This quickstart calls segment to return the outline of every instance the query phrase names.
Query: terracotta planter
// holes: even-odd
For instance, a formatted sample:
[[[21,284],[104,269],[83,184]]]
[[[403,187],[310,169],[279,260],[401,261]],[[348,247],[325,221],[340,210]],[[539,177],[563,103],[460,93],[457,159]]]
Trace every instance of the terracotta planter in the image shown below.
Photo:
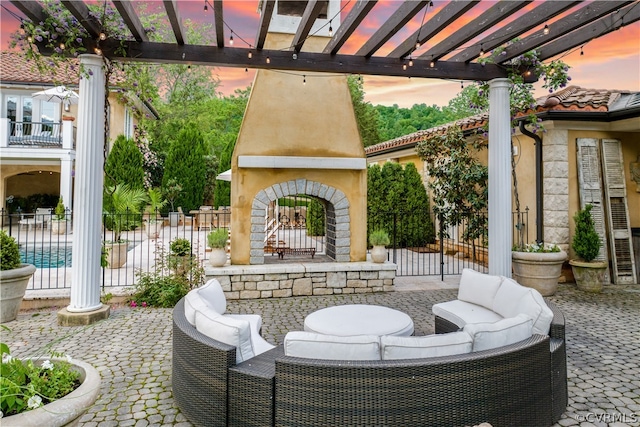
[[[68,221],[64,220],[52,219],[50,222],[51,226],[51,230],[53,234],[62,235],[62,234],[66,234],[66,222]]]
[[[105,243],[104,247],[107,249],[107,268],[114,269],[120,268],[125,264],[127,260],[127,256],[128,242],[123,242],[121,243]]]
[[[576,284],[578,288],[583,291],[595,293],[602,292],[604,283],[605,283],[608,263],[603,261],[589,262],[570,260],[570,263]]]
[[[214,267],[221,267],[225,265],[227,261],[227,256],[225,248],[213,248],[210,253],[209,260],[210,265]]]
[[[35,266],[31,264],[21,264],[21,267],[13,269],[0,271],[0,324],[17,319],[16,318],[29,281],[36,270]]]
[[[546,296],[552,295],[557,291],[558,281],[561,275],[562,265],[567,260],[567,255],[565,251],[544,253],[532,252],[521,252],[513,251],[512,254],[513,279],[524,286],[530,287],[539,291],[541,295]]]
[[[2,418],[2,427],[16,426],[23,427],[49,427],[74,426],[78,424],[81,417],[95,402],[99,396],[101,378],[99,373],[93,366],[81,361],[73,360],[71,363],[73,369],[80,373],[80,377],[81,385],[71,393],[53,402],[35,409],[31,410],[15,415]],[[36,363],[42,363],[45,359],[39,359]]]
[[[387,259],[387,251],[385,246],[373,246],[370,252],[371,254],[371,260],[375,263],[384,263]]]

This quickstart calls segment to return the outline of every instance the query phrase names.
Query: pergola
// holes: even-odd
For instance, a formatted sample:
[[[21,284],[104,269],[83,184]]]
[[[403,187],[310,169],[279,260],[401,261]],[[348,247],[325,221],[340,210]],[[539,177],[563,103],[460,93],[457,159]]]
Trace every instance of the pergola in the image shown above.
[[[258,5],[261,12],[253,44],[243,48],[225,44],[224,0],[204,0],[214,11],[215,45],[188,45],[177,0],[164,0],[163,5],[175,39],[171,44],[149,41],[131,2],[112,0],[132,36],[124,41],[107,37],[102,41],[103,25],[89,11],[83,0],[61,0],[62,4],[77,18],[93,39],[84,41],[89,52],[99,48],[102,54],[111,60],[201,65],[297,71],[483,81],[490,81],[489,141],[489,274],[511,275],[511,229],[504,225],[511,222],[510,156],[511,122],[509,115],[509,87],[506,63],[533,49],[537,49],[539,60],[551,59],[640,19],[640,1],[512,1],[482,2],[478,0],[436,1],[409,0],[398,4],[397,8],[354,54],[340,52],[378,2],[374,0],[357,0],[345,18],[332,18],[340,24],[321,53],[305,51],[305,43],[318,19],[330,20],[327,0],[296,2],[301,12],[297,29],[289,50],[265,50],[265,41],[271,20],[279,5],[277,0],[261,0]],[[96,55],[81,55],[81,61],[92,73],[91,78],[81,77],[78,135],[74,221],[74,254],[82,254],[74,262],[69,313],[89,316],[101,310],[99,286],[100,214],[102,187],[102,160],[103,131],[98,124],[103,123],[104,75],[101,58]],[[422,25],[385,55],[375,55],[422,10],[424,14]],[[29,19],[35,22],[45,21],[46,13],[38,1],[11,1]],[[483,64],[477,62],[485,53],[516,39],[520,39],[508,45],[495,64]],[[432,46],[433,39],[450,26],[458,29]],[[527,81],[534,82],[538,77],[522,69]],[[430,47],[417,53],[416,46],[426,45]]]

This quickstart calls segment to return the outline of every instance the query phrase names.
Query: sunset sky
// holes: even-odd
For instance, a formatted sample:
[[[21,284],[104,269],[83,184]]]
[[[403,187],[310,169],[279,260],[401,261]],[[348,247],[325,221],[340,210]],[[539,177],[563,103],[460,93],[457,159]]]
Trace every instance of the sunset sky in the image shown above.
[[[614,89],[640,91],[640,22],[636,22],[583,45],[584,56],[580,54],[580,47],[562,58],[570,66],[571,84],[594,89]],[[374,104],[396,105],[408,107],[416,103],[444,105],[460,91],[461,83],[430,79],[364,76],[366,100]],[[225,0],[224,5],[224,19],[227,25],[225,32],[227,39],[232,28],[236,47],[246,46],[242,41],[252,44],[255,38],[259,19],[257,0]],[[401,1],[380,0],[351,38],[349,43],[342,48],[340,53],[353,53],[380,27],[381,23],[397,9]],[[216,68],[214,72],[221,80],[221,93],[228,94],[239,88],[244,88],[252,82],[255,72],[251,69],[247,72],[239,68]],[[0,35],[0,46],[6,50],[9,45],[9,34],[17,30],[21,23],[6,10],[21,15],[8,0],[0,0],[2,7],[0,11],[1,30]],[[179,10],[183,19],[191,19],[197,22],[213,22],[212,7],[207,12],[203,12],[204,0],[179,0]],[[395,36],[375,54],[384,56],[419,27],[425,14],[421,11]],[[463,16],[461,20],[470,21],[495,2],[488,0],[483,0],[481,4]],[[444,38],[454,30],[453,26],[420,48],[418,55]],[[434,7],[427,10],[426,19],[436,13],[445,2],[435,0]],[[355,2],[343,0],[341,13],[344,18]],[[151,9],[162,8],[161,2],[139,1]],[[535,1],[514,16],[513,20],[525,11],[539,5],[541,1]],[[472,45],[484,35],[464,45]],[[539,87],[537,95],[546,93]],[[313,84],[312,80],[308,78],[308,84]]]

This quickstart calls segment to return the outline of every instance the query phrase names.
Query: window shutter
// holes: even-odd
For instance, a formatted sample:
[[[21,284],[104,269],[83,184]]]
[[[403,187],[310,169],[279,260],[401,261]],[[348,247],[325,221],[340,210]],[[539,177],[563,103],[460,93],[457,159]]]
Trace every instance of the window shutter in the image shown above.
[[[604,189],[606,210],[608,214],[609,233],[611,237],[610,242],[610,249],[613,255],[612,263],[614,284],[635,284],[636,270],[632,241],[626,193],[626,186],[623,165],[623,159],[620,140],[611,139],[603,139],[601,143]]]
[[[609,258],[607,244],[605,219],[603,201],[603,191],[600,162],[599,147],[599,143],[598,139],[590,138],[577,138],[577,167],[579,184],[580,206],[582,210],[587,204],[591,204],[593,207],[591,211],[597,233],[603,243],[596,260],[608,262]],[[605,283],[610,283],[610,276],[608,268],[605,278]]]

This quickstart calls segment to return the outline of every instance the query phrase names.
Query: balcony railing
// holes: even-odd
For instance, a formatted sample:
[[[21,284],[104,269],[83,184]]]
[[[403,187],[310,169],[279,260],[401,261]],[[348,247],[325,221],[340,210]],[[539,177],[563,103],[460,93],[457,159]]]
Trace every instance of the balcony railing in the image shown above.
[[[26,147],[56,148],[73,149],[75,138],[75,129],[72,121],[52,122],[23,122],[11,121],[7,118],[0,118],[0,147],[9,147],[13,148]]]

